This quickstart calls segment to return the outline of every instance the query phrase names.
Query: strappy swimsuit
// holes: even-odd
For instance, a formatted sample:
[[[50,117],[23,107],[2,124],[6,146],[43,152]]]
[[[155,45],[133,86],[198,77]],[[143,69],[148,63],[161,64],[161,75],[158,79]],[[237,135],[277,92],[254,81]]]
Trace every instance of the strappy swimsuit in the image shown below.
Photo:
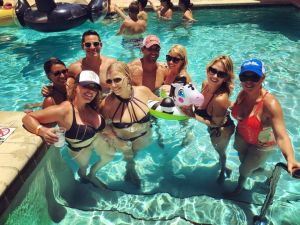
[[[235,103],[232,109],[232,115],[234,118],[238,120],[237,129],[238,134],[243,138],[246,143],[255,145],[257,144],[261,145],[263,144],[265,148],[266,147],[272,145],[276,143],[274,139],[275,138],[271,138],[272,133],[270,129],[270,141],[266,143],[261,143],[259,139],[260,134],[264,129],[261,122],[257,116],[257,115],[259,111],[263,106],[263,102],[264,98],[268,93],[267,91],[263,96],[259,103],[257,105],[253,115],[243,119],[238,118],[239,104]]]
[[[77,152],[84,148],[85,148],[91,145],[96,136],[96,133],[104,129],[106,125],[105,122],[104,118],[100,115],[99,114],[100,125],[97,129],[89,125],[87,125],[77,124],[74,107],[72,104],[73,115],[73,119],[71,127],[65,134],[67,144],[70,149]]]
[[[150,114],[145,112],[139,104],[140,103],[141,103],[146,106],[147,106],[145,103],[133,96],[132,92],[132,97],[128,99],[124,99],[117,95],[116,96],[113,92],[113,96],[115,96],[120,102],[117,108],[112,117],[112,126],[119,129],[123,129],[131,127],[134,124],[141,124],[149,122],[151,118]],[[136,113],[134,110],[134,105],[135,105],[143,112],[145,116],[141,119],[138,120]],[[122,118],[125,110],[125,108],[127,108],[130,116],[130,121],[132,122],[122,122]],[[140,137],[145,135],[148,132],[146,131],[135,137],[129,138],[130,139],[119,138],[125,141],[133,141]],[[121,110],[121,114],[119,122],[115,122],[114,119],[119,110]],[[132,111],[131,112],[130,108],[132,109]]]
[[[218,138],[221,134],[220,128],[224,127],[228,127],[234,125],[234,124],[230,116],[230,114],[227,110],[225,122],[222,126],[218,127],[208,127],[208,131],[211,135],[211,133],[215,133]],[[205,109],[200,109],[196,108],[194,111],[195,114],[202,117],[203,119],[211,121],[212,120],[212,116],[208,114],[207,110],[209,105],[212,100],[214,96],[213,94],[212,96],[209,100]]]

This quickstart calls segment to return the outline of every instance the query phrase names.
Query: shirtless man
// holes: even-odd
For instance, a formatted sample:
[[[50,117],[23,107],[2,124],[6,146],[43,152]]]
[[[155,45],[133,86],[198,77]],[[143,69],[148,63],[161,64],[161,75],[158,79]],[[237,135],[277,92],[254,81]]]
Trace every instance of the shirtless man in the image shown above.
[[[145,20],[139,19],[138,20],[139,8],[138,2],[134,1],[130,3],[128,10],[129,15],[127,17],[122,10],[121,11],[117,5],[114,5],[115,9],[120,15],[124,20],[120,27],[119,32],[118,30],[117,35],[120,35],[129,36],[137,34],[141,34],[145,31],[147,26],[147,22]]]
[[[154,35],[149,35],[144,38],[141,50],[144,56],[140,59],[136,59],[128,64],[129,68],[131,72],[133,85],[143,85],[149,88],[153,93],[157,90],[163,85],[165,78],[168,74],[168,69],[166,65],[163,65],[157,62],[159,56],[160,48],[160,41],[158,37]]]
[[[103,45],[99,35],[96,31],[92,30],[87,30],[89,31],[84,32],[82,36],[81,45],[82,49],[87,53],[85,57],[71,64],[68,69],[69,76],[67,82],[68,90],[72,90],[71,87],[73,86],[76,76],[83,70],[91,70],[98,74],[100,78],[100,82],[103,92],[108,92],[109,88],[106,83],[106,73],[107,69],[112,63],[116,61],[116,59],[110,58],[99,54]]]

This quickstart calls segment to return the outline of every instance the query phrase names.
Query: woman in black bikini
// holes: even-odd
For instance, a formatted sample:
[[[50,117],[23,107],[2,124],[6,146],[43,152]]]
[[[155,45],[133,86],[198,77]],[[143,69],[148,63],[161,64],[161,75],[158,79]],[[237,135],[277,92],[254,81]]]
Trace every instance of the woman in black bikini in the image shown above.
[[[24,126],[27,130],[40,136],[49,144],[53,144],[59,140],[56,134],[56,128],[43,126],[42,124],[57,123],[60,127],[64,127],[66,131],[65,135],[70,154],[79,166],[78,174],[82,181],[93,180],[93,181],[97,180],[95,176],[96,171],[107,163],[112,159],[114,151],[106,141],[101,136],[96,134],[105,128],[105,121],[101,115],[96,111],[99,100],[100,91],[101,87],[98,75],[92,71],[85,70],[81,72],[76,81],[69,101],[65,101],[58,105],[54,105],[42,110],[29,113],[23,118],[23,122]],[[89,176],[86,174],[93,147],[95,147],[95,151],[101,157],[101,161],[96,162],[91,168]],[[97,144],[93,143],[97,140]]]
[[[229,97],[233,90],[234,86],[234,79],[233,64],[231,58],[225,55],[221,55],[212,60],[206,67],[207,79],[203,81],[201,94],[202,93],[205,99],[201,108],[196,108],[194,113],[197,120],[207,125],[210,138],[214,148],[218,152],[221,169],[220,174],[217,181],[221,184],[224,180],[226,175],[229,176],[231,172],[230,170],[226,168],[226,156],[225,152],[232,134],[233,134],[235,128],[234,124],[229,115],[228,110],[231,103]]]
[[[148,105],[148,100],[160,100],[160,98],[153,94],[150,89],[144,86],[132,86],[129,68],[124,62],[114,62],[108,69],[106,83],[109,85],[112,92],[101,102],[100,111],[106,119],[111,120],[111,127],[115,137],[115,141],[120,142],[127,142],[127,145],[120,149],[124,152],[124,157],[127,162],[125,179],[128,179],[139,185],[139,179],[135,170],[135,164],[133,159],[136,151],[145,147],[151,142],[151,125]]]

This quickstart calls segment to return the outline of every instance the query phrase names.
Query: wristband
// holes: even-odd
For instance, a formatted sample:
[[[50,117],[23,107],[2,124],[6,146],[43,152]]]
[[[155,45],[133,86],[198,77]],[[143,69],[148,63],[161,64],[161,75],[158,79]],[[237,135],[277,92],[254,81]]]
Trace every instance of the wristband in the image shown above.
[[[35,134],[38,135],[39,135],[39,131],[43,126],[41,124],[37,126],[35,130]]]

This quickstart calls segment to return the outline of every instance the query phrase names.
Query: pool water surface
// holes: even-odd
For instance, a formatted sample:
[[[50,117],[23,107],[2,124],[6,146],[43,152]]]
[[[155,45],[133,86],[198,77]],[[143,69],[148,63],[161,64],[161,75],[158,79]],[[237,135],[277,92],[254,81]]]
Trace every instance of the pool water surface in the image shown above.
[[[233,171],[230,178],[225,181],[224,185],[218,185],[216,181],[218,174],[218,157],[210,143],[208,134],[204,125],[191,120],[188,126],[184,128],[176,121],[159,120],[158,122],[164,143],[164,149],[158,143],[158,135],[154,132],[153,141],[147,148],[140,151],[135,159],[137,171],[142,181],[141,190],[136,189],[132,184],[123,181],[125,163],[120,153],[116,154],[114,160],[98,171],[97,176],[108,185],[110,190],[102,191],[89,184],[82,184],[72,178],[78,168],[68,155],[65,148],[61,151],[51,148],[40,175],[33,180],[23,201],[10,214],[5,224],[25,224],[27,220],[32,224],[189,224],[193,222],[211,224],[251,224],[253,216],[258,214],[267,193],[266,176],[257,174],[248,179],[245,191],[241,196],[225,200],[222,193],[233,188],[238,178],[238,157],[230,142],[228,149],[228,167]],[[165,56],[173,44],[183,44],[187,49],[189,61],[188,70],[198,88],[205,77],[205,66],[214,57],[221,54],[229,54],[234,61],[236,75],[239,70],[239,65],[246,59],[257,57],[263,60],[266,65],[267,77],[264,86],[278,98],[283,107],[285,122],[296,151],[296,158],[300,161],[300,121],[299,105],[300,93],[299,73],[300,69],[300,12],[293,7],[272,7],[252,8],[193,10],[197,22],[191,24],[182,22],[180,12],[175,12],[173,21],[158,21],[153,13],[149,13],[147,34],[156,34],[161,40],[161,52],[159,61],[165,61]],[[0,29],[0,76],[1,80],[0,109],[7,111],[23,111],[25,104],[42,101],[40,94],[41,87],[49,82],[43,72],[43,62],[53,56],[60,58],[68,65],[85,55],[80,46],[81,34],[88,29],[94,29],[99,32],[103,43],[102,54],[127,62],[141,56],[139,50],[124,49],[121,44],[122,38],[115,35],[121,22],[101,22],[95,24],[89,23],[68,31],[57,33],[42,33],[18,27],[6,27]],[[267,214],[268,220],[275,225],[287,224],[292,225],[300,224],[298,213],[300,209],[300,182],[290,177],[287,173],[283,172],[278,184],[274,200]],[[64,215],[57,220],[47,210],[47,193],[51,193],[52,197]],[[267,162],[265,174],[270,174],[276,162],[285,161],[278,148]],[[185,133],[185,129],[191,130],[194,137],[188,145],[182,147],[182,141]],[[233,102],[240,89],[239,81],[235,80],[235,91],[231,98]],[[39,186],[40,183],[45,184],[46,196]],[[26,209],[26,217],[22,216]],[[158,129],[155,124],[153,130]]]

